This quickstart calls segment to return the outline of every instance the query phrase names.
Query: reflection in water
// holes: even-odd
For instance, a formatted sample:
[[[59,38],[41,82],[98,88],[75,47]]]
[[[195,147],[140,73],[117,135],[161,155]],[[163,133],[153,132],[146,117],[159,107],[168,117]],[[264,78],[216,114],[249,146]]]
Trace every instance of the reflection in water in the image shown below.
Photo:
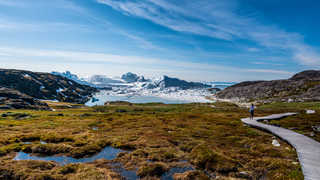
[[[72,157],[64,156],[37,156],[31,155],[27,153],[21,152],[17,153],[16,158],[15,156],[14,160],[35,160],[52,161],[56,162],[61,165],[64,165],[72,163],[81,163],[92,162],[98,159],[104,159],[111,160],[117,157],[118,153],[123,152],[125,151],[111,147],[105,147],[101,152],[91,157],[85,158],[81,158],[77,159]]]
[[[83,163],[92,162],[98,159],[105,159],[110,160],[115,159],[120,152],[126,152],[122,150],[114,148],[109,146],[110,147],[105,147],[101,152],[91,157],[85,158],[80,158],[78,159],[66,156],[37,156],[22,152],[17,153],[16,158],[15,156],[14,160],[33,160],[52,161],[56,162],[61,165],[66,165],[72,163]],[[128,170],[124,169],[120,163],[113,163],[112,166],[114,171],[118,173],[123,177],[128,180],[132,180],[139,179],[139,178],[136,173],[136,170]],[[176,167],[172,168],[167,172],[161,176],[161,180],[173,180],[173,175],[176,173],[183,173],[190,170],[194,170],[191,166],[187,166],[185,167]]]

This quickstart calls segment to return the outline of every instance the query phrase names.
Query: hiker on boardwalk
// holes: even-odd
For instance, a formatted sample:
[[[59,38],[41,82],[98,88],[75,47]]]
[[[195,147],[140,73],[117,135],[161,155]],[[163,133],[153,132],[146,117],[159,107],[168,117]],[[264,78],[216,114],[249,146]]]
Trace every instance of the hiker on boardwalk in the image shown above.
[[[249,111],[251,116],[250,117],[251,120],[253,120],[254,114],[254,108],[255,110],[254,104],[251,104],[250,110]]]

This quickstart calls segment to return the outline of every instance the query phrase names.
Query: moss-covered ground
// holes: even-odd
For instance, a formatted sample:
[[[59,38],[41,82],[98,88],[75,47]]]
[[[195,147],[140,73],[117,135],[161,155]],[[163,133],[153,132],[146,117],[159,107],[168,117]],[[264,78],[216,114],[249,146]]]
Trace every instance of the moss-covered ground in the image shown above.
[[[207,175],[221,179],[258,179],[262,178],[275,180],[280,179],[304,179],[294,149],[284,142],[278,139],[281,145],[280,147],[275,147],[271,144],[273,136],[267,133],[246,126],[241,123],[240,118],[248,117],[248,110],[226,103],[198,104],[168,105],[154,103],[146,104],[113,103],[108,106],[86,107],[49,103],[56,111],[43,111],[21,110],[0,111],[0,179],[118,179],[122,178],[111,167],[114,162],[121,163],[128,171],[137,169],[137,173],[141,178],[150,179],[156,179],[171,168],[183,163],[189,163],[199,171],[189,173],[191,179],[206,179]],[[120,153],[115,160],[98,160],[92,163],[72,164],[61,166],[53,162],[33,161],[14,161],[15,153],[21,151],[30,153],[46,155],[64,155],[78,158],[91,156],[107,146],[124,149],[130,151],[124,153]],[[279,109],[280,105],[265,105],[258,108],[257,115],[266,115],[281,112],[302,110],[303,103],[291,107]],[[47,142],[47,144],[41,144],[40,140]],[[32,142],[30,145],[22,142]],[[301,121],[306,117],[301,116]]]
[[[318,102],[310,102],[306,103],[276,103],[265,105],[264,105],[260,107],[262,112],[270,111],[287,112],[295,112],[299,113],[295,116],[288,117],[280,120],[273,120],[265,123],[269,124],[286,128],[292,130],[301,134],[303,134],[320,142],[320,132],[316,130],[315,131],[315,127],[320,127],[320,103]],[[312,114],[307,114],[307,110],[313,110],[316,112]]]

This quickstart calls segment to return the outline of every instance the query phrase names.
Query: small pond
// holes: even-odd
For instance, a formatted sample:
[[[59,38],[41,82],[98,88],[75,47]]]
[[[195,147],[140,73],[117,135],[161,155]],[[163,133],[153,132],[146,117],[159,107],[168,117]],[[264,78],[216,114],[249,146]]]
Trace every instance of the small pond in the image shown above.
[[[72,163],[83,163],[92,162],[98,159],[104,159],[111,160],[115,159],[120,152],[125,152],[124,150],[118,149],[109,146],[104,148],[101,152],[93,156],[85,158],[80,158],[78,159],[66,156],[40,156],[32,155],[28,153],[20,152],[19,151],[14,159],[15,160],[36,160],[49,161],[53,161],[61,165],[66,165]],[[139,179],[139,178],[136,173],[136,170],[128,170],[124,169],[120,163],[113,163],[112,166],[114,171],[117,172],[123,177],[128,180],[132,180]],[[184,167],[174,167],[172,168],[161,176],[161,180],[173,180],[173,175],[176,173],[183,173],[190,170],[194,170],[191,166],[188,166]]]
[[[110,160],[115,159],[120,152],[125,152],[125,151],[108,146],[109,147],[105,147],[102,151],[95,155],[90,157],[84,158],[79,158],[79,159],[71,157],[65,156],[37,156],[22,152],[18,152],[14,160],[35,160],[52,161],[56,162],[61,165],[64,165],[72,163],[81,163],[92,162],[98,159],[105,159]]]

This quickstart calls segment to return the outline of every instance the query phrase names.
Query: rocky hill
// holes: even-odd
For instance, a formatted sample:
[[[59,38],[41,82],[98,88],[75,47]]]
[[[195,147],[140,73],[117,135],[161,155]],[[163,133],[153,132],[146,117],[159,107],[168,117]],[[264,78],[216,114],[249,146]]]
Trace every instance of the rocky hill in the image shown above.
[[[246,102],[253,101],[261,101],[265,102],[278,101],[320,101],[320,71],[314,70],[307,70],[309,71],[304,71],[294,75],[294,76],[289,79],[282,80],[264,81],[253,81],[243,82],[229,87],[222,91],[217,94],[217,97],[223,99],[233,99],[233,100]]]
[[[33,98],[16,90],[5,88],[0,88],[0,109],[35,109],[48,110],[49,108],[47,104]]]
[[[183,90],[190,89],[194,89],[209,88],[212,86],[204,84],[203,83],[195,82],[190,82],[183,80],[181,80],[177,78],[173,78],[166,76],[162,76],[164,77],[158,80],[148,84],[147,87],[148,88],[150,89],[159,87],[160,88],[162,89],[175,87]]]
[[[82,85],[74,81],[58,75],[54,75],[49,73],[43,73],[27,71],[22,70],[6,69],[0,69],[0,88],[6,88],[2,90],[5,92],[7,90],[13,90],[17,91],[22,94],[36,99],[51,100],[57,100],[63,102],[83,103],[87,101],[93,92],[97,91],[96,89],[85,85]],[[6,94],[2,94],[2,98],[10,98]]]

